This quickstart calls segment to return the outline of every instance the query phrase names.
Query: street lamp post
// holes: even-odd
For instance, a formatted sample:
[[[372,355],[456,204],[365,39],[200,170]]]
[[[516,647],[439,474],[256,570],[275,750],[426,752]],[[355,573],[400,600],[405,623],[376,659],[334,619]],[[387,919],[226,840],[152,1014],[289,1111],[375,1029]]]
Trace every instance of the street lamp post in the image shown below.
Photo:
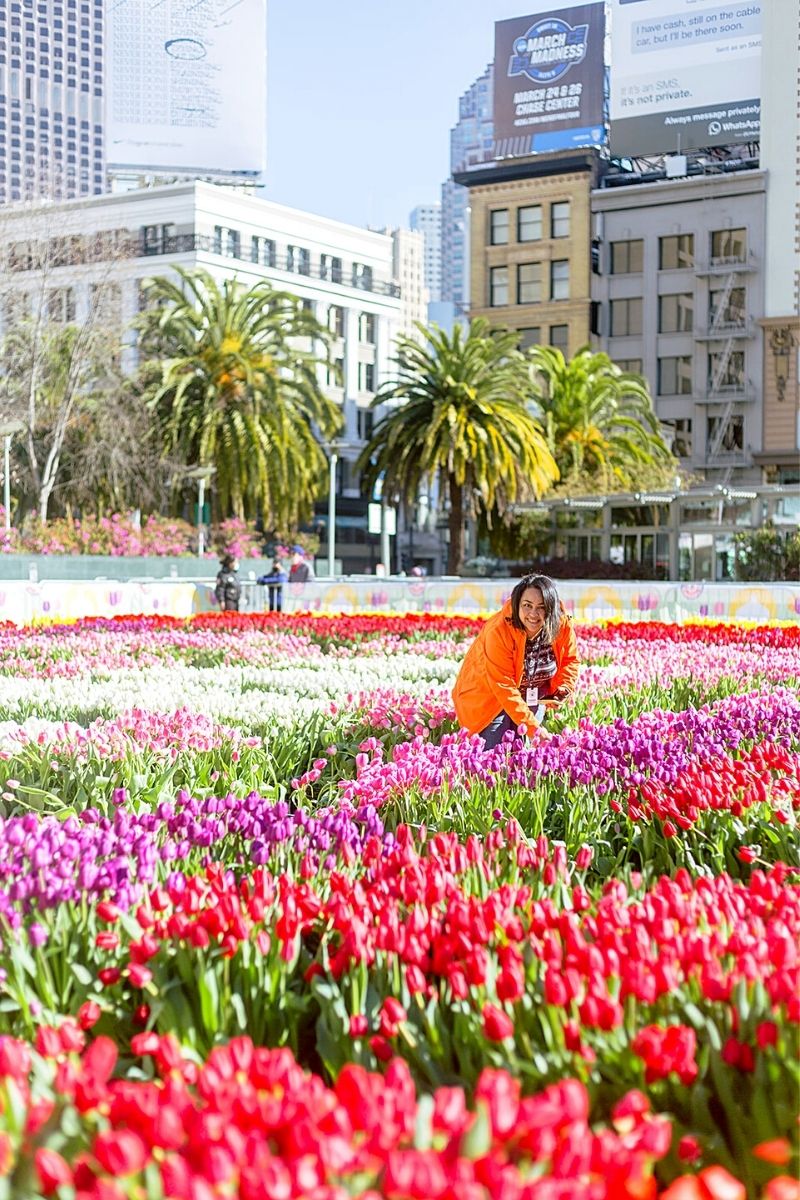
[[[196,479],[198,483],[198,558],[203,559],[205,548],[205,535],[204,514],[205,492],[206,483],[210,480],[215,472],[216,468],[212,466],[199,466],[188,470],[186,474],[188,478]]]
[[[336,510],[336,477],[338,458],[338,452],[332,446],[330,450],[330,466],[328,508],[328,577],[333,579],[335,560],[335,532]]]
[[[11,524],[10,467],[10,450],[11,440],[14,434],[23,430],[24,426],[23,422],[18,420],[10,420],[0,424],[0,435],[4,440],[4,493],[5,527],[6,532],[10,532]]]
[[[335,562],[336,487],[337,477],[337,469],[339,458],[349,452],[359,451],[362,446],[358,443],[349,441],[343,438],[339,438],[325,445],[329,458],[328,528],[327,541],[328,576],[332,578],[334,574]]]

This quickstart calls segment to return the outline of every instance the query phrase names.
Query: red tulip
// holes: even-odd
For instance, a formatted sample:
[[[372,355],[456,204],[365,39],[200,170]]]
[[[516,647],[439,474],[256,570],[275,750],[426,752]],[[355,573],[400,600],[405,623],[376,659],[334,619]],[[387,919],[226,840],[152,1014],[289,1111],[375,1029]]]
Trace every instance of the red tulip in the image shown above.
[[[514,1024],[510,1017],[502,1010],[490,1003],[486,1003],[482,1009],[484,1035],[491,1041],[502,1041],[514,1035]]]
[[[72,1171],[65,1159],[57,1151],[44,1147],[40,1147],[35,1151],[34,1162],[39,1182],[39,1188],[45,1196],[51,1196],[61,1186],[73,1186],[73,1176]]]
[[[130,1130],[120,1129],[101,1132],[95,1138],[92,1149],[95,1157],[102,1168],[113,1176],[127,1176],[139,1172],[145,1165],[149,1156],[144,1143],[138,1135]]]

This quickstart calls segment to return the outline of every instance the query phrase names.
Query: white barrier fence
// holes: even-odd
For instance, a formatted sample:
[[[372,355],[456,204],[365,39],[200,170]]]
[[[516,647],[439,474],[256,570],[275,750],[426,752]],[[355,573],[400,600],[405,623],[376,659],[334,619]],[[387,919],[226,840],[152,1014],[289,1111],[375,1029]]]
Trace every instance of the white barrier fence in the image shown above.
[[[709,583],[578,581],[558,581],[559,592],[567,610],[583,621],[607,619],[681,621],[700,618],[715,620],[800,621],[800,583]],[[78,617],[159,614],[181,617],[216,608],[212,584],[203,582],[155,581],[146,583],[97,581],[48,581],[36,582],[0,581],[0,619],[22,625],[38,621],[74,620]],[[515,580],[423,579],[339,579],[284,585],[280,592],[284,612],[420,612],[467,615],[490,612],[500,607],[514,586]],[[244,583],[242,608],[246,611],[264,610],[269,605],[268,587]]]

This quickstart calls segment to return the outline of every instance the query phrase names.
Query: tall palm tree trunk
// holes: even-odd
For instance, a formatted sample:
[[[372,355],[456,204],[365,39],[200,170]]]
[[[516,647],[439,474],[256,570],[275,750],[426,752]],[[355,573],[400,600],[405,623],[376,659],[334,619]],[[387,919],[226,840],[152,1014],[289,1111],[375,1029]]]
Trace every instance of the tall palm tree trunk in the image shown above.
[[[457,483],[454,474],[449,474],[448,479],[448,487],[450,503],[449,526],[448,574],[453,575],[457,574],[462,563],[463,555],[464,522],[463,511],[463,488]]]

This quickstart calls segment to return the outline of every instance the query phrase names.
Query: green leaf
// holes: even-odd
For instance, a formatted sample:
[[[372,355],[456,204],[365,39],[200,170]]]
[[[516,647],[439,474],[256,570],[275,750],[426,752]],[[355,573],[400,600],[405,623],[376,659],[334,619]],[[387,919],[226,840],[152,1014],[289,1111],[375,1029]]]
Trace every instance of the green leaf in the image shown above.
[[[434,1099],[432,1095],[425,1093],[419,1097],[417,1104],[417,1110],[414,1135],[414,1148],[419,1151],[427,1150],[432,1146],[433,1134],[432,1123],[434,1108]]]
[[[460,1151],[461,1156],[474,1161],[485,1156],[490,1149],[492,1140],[491,1124],[488,1107],[481,1098],[477,1103],[473,1123],[463,1136]]]
[[[77,981],[84,987],[90,987],[94,981],[94,977],[91,971],[80,963],[73,962],[71,965],[72,972]]]

